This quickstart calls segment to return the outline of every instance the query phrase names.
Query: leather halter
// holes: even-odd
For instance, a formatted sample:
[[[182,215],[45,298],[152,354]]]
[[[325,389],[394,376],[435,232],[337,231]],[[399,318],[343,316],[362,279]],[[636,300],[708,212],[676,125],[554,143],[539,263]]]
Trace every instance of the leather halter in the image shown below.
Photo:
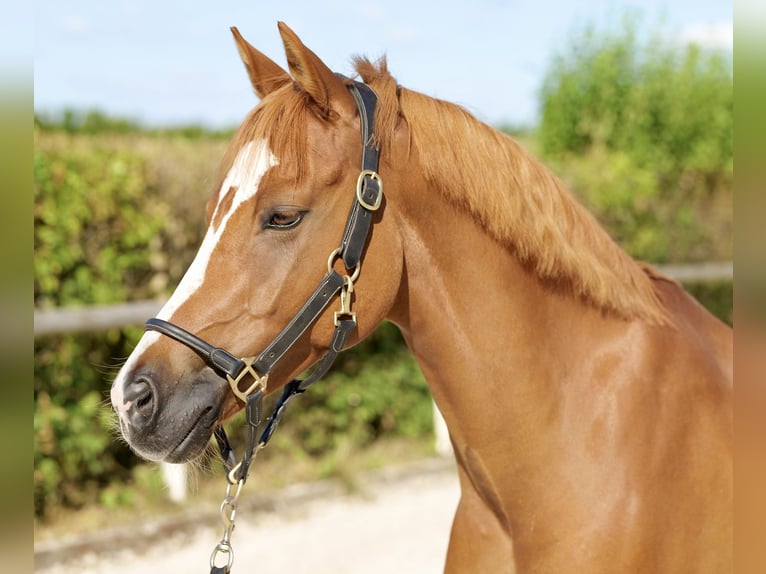
[[[242,459],[238,464],[222,426],[217,427],[215,434],[226,468],[228,481],[233,485],[245,481],[254,452],[268,443],[289,401],[325,375],[356,326],[356,315],[350,311],[350,300],[354,281],[358,275],[363,253],[371,227],[373,213],[380,207],[382,199],[382,182],[377,172],[379,160],[379,147],[374,138],[374,118],[377,96],[370,87],[360,82],[352,81],[338,74],[343,79],[349,82],[348,87],[359,111],[363,149],[362,156],[362,170],[358,179],[355,198],[348,217],[339,247],[330,254],[327,273],[312,294],[284,328],[257,357],[239,358],[226,350],[216,347],[182,328],[163,319],[151,318],[146,321],[145,329],[159,332],[185,345],[197,354],[218,375],[227,379],[235,395],[245,402],[249,430],[247,448]],[[341,297],[341,310],[335,313],[335,328],[328,351],[311,375],[304,380],[295,379],[286,385],[260,437],[256,440],[257,429],[261,419],[261,401],[266,389],[266,381],[269,373],[321,314],[338,293]],[[352,275],[341,275],[333,269],[333,262],[340,257]],[[249,375],[255,381],[243,392],[239,383]]]

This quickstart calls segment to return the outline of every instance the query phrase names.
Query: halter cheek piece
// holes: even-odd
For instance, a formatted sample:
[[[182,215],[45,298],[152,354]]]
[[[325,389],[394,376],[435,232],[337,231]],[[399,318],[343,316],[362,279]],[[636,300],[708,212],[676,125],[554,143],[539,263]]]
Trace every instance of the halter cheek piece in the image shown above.
[[[361,172],[358,179],[355,197],[339,247],[330,254],[327,273],[312,294],[291,320],[257,357],[239,358],[228,351],[214,346],[182,328],[162,319],[152,318],[146,321],[145,329],[159,332],[189,347],[218,375],[227,379],[235,395],[245,403],[249,430],[248,446],[242,460],[238,464],[223,428],[219,426],[215,433],[230,481],[233,485],[246,478],[254,450],[266,445],[272,436],[287,405],[294,396],[301,394],[312,384],[324,376],[346,343],[350,334],[356,326],[356,316],[350,309],[350,304],[353,282],[358,276],[363,252],[371,227],[373,212],[380,207],[382,199],[382,182],[377,172],[379,160],[379,148],[374,139],[374,115],[377,99],[375,92],[362,82],[349,81],[348,88],[356,103],[359,112],[363,147]],[[261,417],[261,403],[270,371],[316,320],[339,292],[341,299],[341,310],[335,313],[335,329],[327,353],[310,376],[304,380],[295,379],[286,385],[257,442],[255,436]],[[333,263],[338,258],[342,259],[345,266],[353,274],[344,276],[333,270]],[[241,386],[249,378],[252,382],[243,390]]]

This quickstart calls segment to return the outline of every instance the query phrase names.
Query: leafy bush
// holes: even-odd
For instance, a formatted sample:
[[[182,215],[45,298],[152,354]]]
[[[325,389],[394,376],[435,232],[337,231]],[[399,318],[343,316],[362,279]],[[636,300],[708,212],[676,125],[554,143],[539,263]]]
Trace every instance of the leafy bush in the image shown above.
[[[35,511],[41,517],[51,505],[78,506],[99,498],[99,489],[111,480],[118,482],[129,478],[129,470],[136,462],[132,454],[113,440],[112,423],[108,410],[104,408],[104,400],[108,387],[102,370],[97,367],[111,350],[127,347],[117,331],[112,331],[105,337],[68,336],[47,338],[35,344],[35,400],[34,433],[35,437],[34,460]]]
[[[183,141],[132,136],[97,138],[37,132],[34,162],[35,195],[34,294],[36,308],[59,307],[82,304],[106,304],[164,295],[168,285],[177,282],[193,255],[200,236],[199,216],[185,220],[189,208],[201,215],[208,191],[205,182],[216,169],[207,157],[221,157],[224,143],[197,141],[194,162],[185,157],[193,147]],[[76,506],[98,498],[100,487],[112,480],[130,480],[130,469],[138,462],[126,447],[114,440],[109,410],[103,406],[119,358],[127,356],[141,333],[136,328],[89,335],[44,337],[35,341],[35,468],[34,473],[36,514],[42,516],[50,504]]]
[[[702,283],[690,283],[684,285],[688,292],[694,296],[704,307],[717,317],[728,324],[733,325],[734,316],[733,313],[733,285],[732,281],[710,281]]]
[[[35,114],[35,126],[48,133],[58,132],[73,135],[117,135],[136,134],[162,136],[177,136],[185,139],[206,140],[222,138],[228,140],[233,136],[234,130],[230,129],[214,130],[198,125],[173,126],[160,128],[149,128],[135,120],[110,116],[100,110],[90,110],[86,112],[70,109],[65,109],[58,114]]]
[[[365,446],[381,436],[415,438],[430,435],[433,426],[431,395],[417,364],[407,349],[397,327],[385,322],[369,339],[341,355],[330,376],[302,396],[284,429],[292,441],[310,454],[319,454],[336,447],[341,437],[355,446]]]
[[[566,51],[556,57],[547,73],[542,90],[542,118],[539,134],[540,150],[623,246],[634,256],[653,262],[690,261],[731,257],[733,153],[732,148],[733,107],[732,71],[729,55],[671,43],[658,33],[641,43],[637,27],[628,24],[621,32],[598,34],[592,28],[574,39]]]

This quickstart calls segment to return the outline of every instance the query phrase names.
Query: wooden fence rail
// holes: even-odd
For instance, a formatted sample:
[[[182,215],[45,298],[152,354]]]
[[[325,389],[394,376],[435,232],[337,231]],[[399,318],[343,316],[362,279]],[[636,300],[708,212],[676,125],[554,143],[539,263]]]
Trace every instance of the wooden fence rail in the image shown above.
[[[164,300],[145,300],[120,304],[104,306],[92,306],[50,309],[40,310],[36,309],[34,313],[34,333],[35,337],[48,335],[98,331],[113,328],[119,328],[132,325],[141,325],[148,318],[156,315],[164,303]]]
[[[107,306],[95,306],[34,310],[34,337],[56,334],[90,332],[133,325],[141,325],[148,318],[156,315],[165,301],[159,300],[147,300]],[[704,282],[733,279],[733,262],[716,262],[712,263],[658,266],[658,270],[681,282]]]

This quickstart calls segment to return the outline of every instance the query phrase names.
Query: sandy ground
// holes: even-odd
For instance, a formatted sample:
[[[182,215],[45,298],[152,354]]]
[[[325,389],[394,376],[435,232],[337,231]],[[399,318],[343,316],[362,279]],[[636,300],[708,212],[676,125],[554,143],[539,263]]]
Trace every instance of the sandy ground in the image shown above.
[[[254,572],[261,574],[328,574],[363,573],[434,574],[442,572],[452,519],[459,497],[458,481],[452,464],[444,460],[435,460],[406,469],[388,470],[360,481],[361,492],[346,494],[335,485],[306,485],[286,493],[278,499],[260,503],[257,508],[240,503],[232,542],[235,556],[232,574]],[[120,574],[155,572],[176,573],[208,572],[210,554],[222,534],[222,525],[212,514],[202,517],[186,517],[183,522],[168,522],[157,528],[138,525],[131,531],[110,533],[86,543],[82,541],[57,542],[36,546],[36,572],[47,574],[101,573]]]

